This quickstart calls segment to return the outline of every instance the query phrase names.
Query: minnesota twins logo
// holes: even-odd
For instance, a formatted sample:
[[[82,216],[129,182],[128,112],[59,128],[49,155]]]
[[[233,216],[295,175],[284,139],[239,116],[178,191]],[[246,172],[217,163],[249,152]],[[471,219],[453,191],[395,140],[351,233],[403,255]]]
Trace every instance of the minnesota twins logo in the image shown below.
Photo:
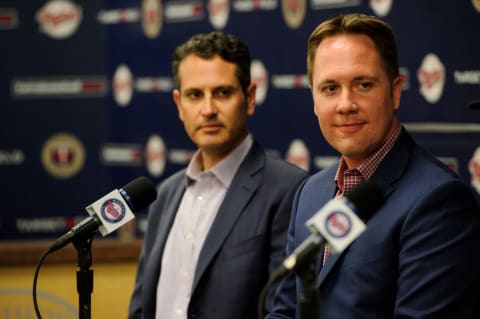
[[[417,72],[417,76],[420,84],[420,92],[429,103],[437,103],[440,99],[443,92],[446,79],[446,74],[445,67],[443,63],[436,54],[432,53],[428,53],[424,58],[420,67]]]
[[[336,238],[340,238],[345,237],[349,234],[352,228],[352,221],[348,215],[341,211],[335,211],[330,213],[325,220],[325,227],[328,233],[332,236]]]
[[[82,142],[74,135],[67,133],[58,133],[48,138],[48,139],[43,146],[41,155],[42,163],[47,172],[56,178],[60,178],[64,179],[69,178],[75,175],[83,168],[85,160],[85,151]]]
[[[113,198],[107,200],[102,204],[101,209],[101,214],[104,219],[108,222],[113,223],[117,223],[119,222],[125,217],[126,213],[125,207],[123,203],[117,199]]]
[[[157,37],[160,33],[162,26],[163,21],[162,14],[163,13],[161,1],[159,0],[143,0],[142,5],[142,27],[144,32],[147,37],[152,39]]]
[[[286,23],[290,28],[295,29],[299,27],[303,22],[305,17],[307,4],[306,5],[306,0],[282,0],[281,4],[282,6],[282,11],[284,19]]]

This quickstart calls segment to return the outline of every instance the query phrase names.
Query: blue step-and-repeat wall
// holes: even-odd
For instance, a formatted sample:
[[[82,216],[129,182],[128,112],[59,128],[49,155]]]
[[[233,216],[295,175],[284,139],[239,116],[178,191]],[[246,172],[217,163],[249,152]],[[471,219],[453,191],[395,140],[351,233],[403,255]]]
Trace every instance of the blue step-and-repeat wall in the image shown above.
[[[338,13],[361,12],[381,17],[392,24],[398,40],[401,71],[407,78],[399,114],[404,125],[418,141],[446,163],[480,193],[480,1],[390,0],[113,0],[106,1],[54,0],[21,1],[3,0],[0,6],[0,240],[48,238],[61,234],[87,215],[83,208],[105,194],[142,175],[157,183],[186,165],[194,149],[183,130],[172,99],[171,56],[174,48],[195,33],[219,30],[235,34],[250,46],[253,59],[252,76],[258,86],[257,111],[249,123],[256,138],[271,151],[314,173],[330,163],[337,155],[322,138],[314,113],[306,78],[305,55],[307,37],[319,22]],[[145,210],[124,232],[141,236],[145,226]]]

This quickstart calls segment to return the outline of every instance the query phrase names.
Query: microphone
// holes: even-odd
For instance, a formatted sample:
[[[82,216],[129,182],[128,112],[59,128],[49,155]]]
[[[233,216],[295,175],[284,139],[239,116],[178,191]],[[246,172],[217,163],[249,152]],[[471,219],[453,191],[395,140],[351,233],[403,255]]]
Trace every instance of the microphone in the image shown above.
[[[90,235],[98,229],[104,237],[122,226],[126,223],[134,218],[133,211],[138,211],[146,207],[157,198],[156,189],[149,179],[142,176],[131,181],[121,188],[114,190],[85,208],[90,216],[74,226],[66,233],[57,239],[48,251],[50,253],[62,248],[77,238]]]
[[[298,266],[311,259],[317,253],[320,246],[324,241],[328,242],[333,252],[341,252],[353,242],[366,228],[364,222],[384,203],[384,194],[380,187],[374,182],[367,181],[359,185],[348,192],[341,198],[336,198],[331,200],[305,223],[312,233],[309,237],[300,244],[277,269],[272,276],[272,278],[279,278],[284,276],[294,270]]]

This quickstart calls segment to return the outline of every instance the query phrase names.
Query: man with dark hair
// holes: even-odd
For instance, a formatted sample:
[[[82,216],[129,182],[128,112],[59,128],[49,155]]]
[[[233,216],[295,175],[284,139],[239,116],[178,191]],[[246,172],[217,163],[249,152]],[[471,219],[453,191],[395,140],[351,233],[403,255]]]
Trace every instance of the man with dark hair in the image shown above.
[[[454,172],[418,145],[401,125],[397,115],[402,91],[403,77],[399,75],[395,40],[391,27],[380,19],[362,14],[339,15],[321,23],[309,37],[307,53],[308,77],[313,98],[315,112],[323,136],[341,156],[339,161],[308,178],[297,191],[293,205],[292,219],[288,233],[287,254],[291,252],[310,235],[304,223],[334,197],[340,197],[364,181],[375,181],[386,196],[385,204],[369,218],[365,231],[344,252],[331,252],[328,243],[317,257],[317,270],[314,283],[319,289],[318,310],[320,319],[359,319],[426,318],[471,319],[480,318],[480,257],[477,252],[480,246],[480,210],[477,196]],[[284,279],[279,288],[274,309],[267,319],[305,318],[300,297],[303,289],[301,280],[293,275]]]
[[[150,207],[146,232],[141,253],[135,287],[129,309],[129,318],[162,319],[188,318],[223,319],[240,319],[255,318],[260,291],[273,271],[285,257],[284,249],[293,196],[297,187],[307,175],[303,170],[281,159],[269,156],[249,132],[247,119],[254,114],[256,85],[250,81],[250,54],[247,46],[233,36],[217,32],[194,36],[175,50],[173,61],[173,71],[176,84],[173,96],[181,120],[189,137],[198,147],[187,168],[169,177],[158,186],[158,198]],[[274,292],[272,292],[265,309],[270,309]]]

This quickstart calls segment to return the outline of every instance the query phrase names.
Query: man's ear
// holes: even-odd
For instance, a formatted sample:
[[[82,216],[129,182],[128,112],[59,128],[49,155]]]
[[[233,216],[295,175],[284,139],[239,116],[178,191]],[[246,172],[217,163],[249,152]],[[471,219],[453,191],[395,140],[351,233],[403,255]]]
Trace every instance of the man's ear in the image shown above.
[[[314,113],[317,117],[318,116],[317,111],[316,104],[315,106],[314,92],[312,88],[311,84],[309,84],[309,88],[311,93],[312,99],[313,104],[312,102]]]
[[[250,116],[254,114],[256,105],[256,84],[252,82],[247,89],[247,114]]]
[[[400,105],[401,96],[405,79],[403,75],[398,75],[394,80],[392,84],[392,89],[393,107],[396,112],[399,109]]]
[[[174,89],[172,93],[172,95],[174,102],[177,108],[178,114],[178,115],[181,121],[183,121],[183,111],[181,105],[181,101],[180,92],[178,89]]]

